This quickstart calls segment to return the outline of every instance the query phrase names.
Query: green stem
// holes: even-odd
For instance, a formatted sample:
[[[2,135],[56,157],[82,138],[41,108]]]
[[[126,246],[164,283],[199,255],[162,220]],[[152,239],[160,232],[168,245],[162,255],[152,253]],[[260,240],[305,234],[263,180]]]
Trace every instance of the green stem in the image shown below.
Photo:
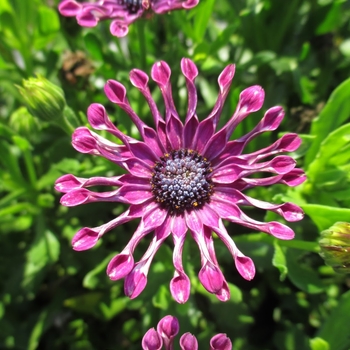
[[[28,150],[24,150],[23,153],[26,167],[28,174],[29,180],[33,188],[36,189],[37,179],[37,178],[34,165],[33,162],[33,158],[31,152]]]
[[[80,124],[79,120],[72,109],[70,107],[66,106],[63,112],[63,118],[59,121],[54,124],[62,129],[70,136],[72,135],[74,131]]]
[[[144,21],[139,20],[136,24],[137,26],[138,39],[139,43],[139,47],[140,51],[139,50],[140,60],[140,66],[142,70],[145,70],[147,68],[146,59],[146,45],[145,28]]]

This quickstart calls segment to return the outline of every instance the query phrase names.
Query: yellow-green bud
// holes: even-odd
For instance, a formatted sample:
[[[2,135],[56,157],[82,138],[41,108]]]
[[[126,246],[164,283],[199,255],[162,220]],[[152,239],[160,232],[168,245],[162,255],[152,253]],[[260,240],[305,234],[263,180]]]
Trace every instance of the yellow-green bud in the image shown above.
[[[321,237],[319,243],[321,250],[320,254],[325,261],[327,265],[331,266],[336,272],[343,273],[350,273],[350,223],[342,222],[337,222],[327,230],[321,232]]]
[[[32,77],[26,80],[23,80],[22,87],[18,86],[18,88],[23,97],[29,112],[38,118],[45,121],[56,121],[61,118],[62,118],[64,109],[66,105],[63,90],[42,76],[38,75],[36,79]]]
[[[28,139],[32,142],[34,142],[38,140],[39,129],[39,125],[38,120],[34,118],[32,114],[30,114],[26,107],[22,106],[14,111],[11,115],[9,120],[9,124],[12,129],[16,131],[19,135]]]

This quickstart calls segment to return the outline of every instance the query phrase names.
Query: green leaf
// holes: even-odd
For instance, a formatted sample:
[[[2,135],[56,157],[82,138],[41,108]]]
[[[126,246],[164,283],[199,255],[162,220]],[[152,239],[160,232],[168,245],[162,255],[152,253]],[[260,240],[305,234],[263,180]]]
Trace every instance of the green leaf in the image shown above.
[[[85,45],[88,51],[93,58],[94,60],[103,62],[103,55],[102,50],[103,46],[97,37],[97,36],[92,33],[88,33],[88,34],[84,36],[84,39]]]
[[[317,337],[316,338],[310,339],[310,344],[311,350],[330,350],[329,344],[324,339]]]
[[[309,165],[315,158],[319,150],[321,144],[329,134],[346,121],[350,114],[350,106],[349,102],[350,98],[350,79],[347,79],[334,90],[325,106],[318,117],[314,119],[311,128],[311,134],[315,136],[315,138],[305,158],[305,166]]]
[[[328,33],[332,31],[339,26],[339,22],[341,21],[342,11],[343,11],[341,2],[334,1],[330,9],[328,7],[327,9],[325,18],[323,20],[318,26],[316,30],[316,35],[320,35]]]
[[[159,308],[163,310],[167,310],[169,307],[169,292],[168,287],[164,286],[166,285],[161,285],[159,288],[157,293],[156,294],[152,299],[152,304],[153,302],[154,307]]]
[[[317,334],[317,336],[328,342],[329,346],[329,349],[344,350],[348,350],[350,346],[349,328],[350,302],[350,291],[349,291],[342,295],[337,306],[331,313],[328,317],[323,325]]]
[[[57,261],[59,257],[60,249],[60,244],[58,240],[54,234],[48,229],[44,230],[39,229],[36,237],[29,250],[27,254],[27,262],[25,266],[24,274],[22,284],[23,288],[30,290],[36,288],[36,286],[41,280],[47,267]]]
[[[317,226],[320,231],[324,230],[332,226],[335,222],[340,221],[345,221],[345,222],[349,221],[350,215],[350,209],[344,208],[338,208],[330,206],[321,205],[315,204],[302,204],[301,207],[309,217],[310,216],[313,221]]]
[[[32,148],[32,147],[28,141],[28,140],[22,137],[18,136],[13,136],[13,141],[19,148],[22,152],[33,149]]]
[[[59,18],[56,11],[52,9],[45,6],[40,6],[38,11],[39,13],[39,28],[41,33],[45,35],[51,34],[56,32],[60,29],[60,25]]]
[[[230,301],[237,304],[242,302],[243,299],[242,292],[237,286],[231,283],[228,283],[229,289],[230,289],[230,293],[231,297],[230,296]]]
[[[195,37],[197,42],[201,42],[204,36],[204,34],[208,27],[208,23],[210,19],[213,9],[215,2],[215,0],[208,0],[204,2],[202,2],[198,5],[196,9],[197,11],[196,15],[194,19],[194,31]]]
[[[116,253],[112,253],[108,256],[101,262],[92,270],[88,272],[84,278],[83,283],[84,287],[92,290],[102,286],[106,285],[107,280],[105,271],[108,264],[108,263],[115,254]]]
[[[47,321],[48,310],[47,309],[43,309],[43,310],[40,314],[38,319],[31,333],[28,345],[28,350],[34,350],[38,348],[40,338],[43,333],[45,329],[45,325]]]
[[[310,268],[307,264],[302,264],[302,254],[296,250],[292,249],[288,249],[286,254],[286,258],[288,271],[288,277],[297,287],[306,292],[311,294],[315,294],[320,293],[324,290],[324,286],[320,278],[316,275],[314,270]]]
[[[280,247],[278,239],[274,240],[274,253],[272,261],[273,266],[275,266],[280,272],[280,280],[283,281],[287,275],[288,271],[288,268],[287,268],[285,255],[283,249]]]
[[[312,182],[316,182],[319,174],[321,174],[328,169],[327,165],[331,162],[331,158],[336,155],[337,163],[341,160],[345,162],[349,162],[349,152],[343,157],[339,158],[339,154],[343,154],[342,150],[349,145],[350,139],[350,124],[346,124],[338,128],[334,131],[329,134],[321,144],[315,158],[309,165],[307,172],[308,177]]]
[[[104,292],[90,292],[92,293],[87,293],[79,296],[67,299],[64,301],[64,305],[69,308],[85,314],[90,314],[102,319],[101,314],[99,309],[99,305],[102,300],[104,296]]]

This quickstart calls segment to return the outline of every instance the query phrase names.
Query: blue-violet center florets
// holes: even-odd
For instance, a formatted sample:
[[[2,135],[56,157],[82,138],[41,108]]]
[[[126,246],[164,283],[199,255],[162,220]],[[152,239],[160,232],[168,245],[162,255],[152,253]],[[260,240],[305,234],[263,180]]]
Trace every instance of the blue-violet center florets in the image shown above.
[[[129,9],[130,13],[135,13],[141,8],[142,4],[142,0],[121,0],[121,3],[125,5],[128,11]]]
[[[155,164],[151,180],[152,190],[156,201],[169,210],[170,214],[178,214],[188,210],[201,207],[206,203],[208,203],[213,192],[213,186],[209,176],[212,171],[210,162],[196,151],[188,149],[181,149],[179,150],[174,150],[166,154]]]

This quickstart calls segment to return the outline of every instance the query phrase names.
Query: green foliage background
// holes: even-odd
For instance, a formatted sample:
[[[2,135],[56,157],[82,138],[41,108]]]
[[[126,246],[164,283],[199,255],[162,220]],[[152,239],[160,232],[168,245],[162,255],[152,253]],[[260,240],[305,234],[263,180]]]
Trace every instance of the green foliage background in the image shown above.
[[[350,349],[349,323],[350,307],[349,277],[345,274],[337,274],[319,257],[318,236],[337,221],[350,221],[350,188],[349,184],[350,134],[350,2],[346,0],[203,0],[192,10],[152,16],[131,25],[129,35],[122,39],[111,37],[107,21],[89,29],[79,27],[74,18],[62,18],[57,11],[58,0],[1,0],[0,9],[0,325],[0,349],[108,350],[115,349],[140,349],[142,335],[165,315],[172,314],[179,318],[182,333],[189,331],[197,336],[201,349],[207,349],[210,336],[225,331],[232,340],[235,350],[346,350]],[[140,68],[149,73],[153,62],[163,59],[171,66],[175,102],[182,114],[186,111],[185,81],[180,72],[181,57],[190,57],[198,64],[199,118],[207,117],[217,97],[217,77],[227,64],[236,63],[236,76],[223,112],[222,123],[231,117],[241,91],[251,85],[260,84],[266,91],[264,109],[246,118],[235,133],[236,137],[252,129],[267,108],[277,105],[285,106],[286,116],[279,133],[290,131],[301,133],[303,145],[294,156],[307,173],[309,181],[295,189],[279,186],[250,191],[252,197],[276,202],[288,200],[301,205],[307,215],[303,221],[291,225],[297,234],[294,241],[278,241],[269,236],[232,225],[226,225],[239,248],[256,262],[257,274],[253,281],[247,282],[238,275],[228,251],[217,241],[218,259],[231,288],[231,300],[223,304],[205,291],[198,281],[200,258],[196,246],[188,239],[184,253],[185,267],[192,281],[191,298],[185,305],[177,305],[171,297],[168,285],[173,273],[171,241],[156,254],[145,291],[134,301],[124,296],[122,282],[110,282],[104,271],[108,261],[124,247],[138,223],[125,224],[106,235],[93,250],[74,253],[69,242],[76,231],[83,226],[94,227],[110,220],[124,210],[121,204],[94,204],[68,209],[59,205],[59,194],[52,189],[55,179],[66,172],[85,177],[100,175],[116,175],[121,171],[106,160],[77,153],[70,145],[70,132],[59,127],[60,120],[41,120],[29,113],[16,85],[22,85],[22,80],[40,74],[63,88],[69,109],[64,112],[72,126],[87,125],[86,110],[91,102],[103,103],[118,127],[134,137],[138,136],[125,114],[108,101],[103,92],[103,84],[108,79],[116,79],[127,87],[129,100],[142,119],[150,123],[152,119],[146,103],[127,78],[131,68]],[[279,134],[272,132],[252,142],[247,151],[255,150],[273,142]],[[249,214],[258,219],[278,219],[269,213],[266,217],[259,211],[250,210]],[[140,257],[148,245],[146,239],[137,249]],[[161,94],[154,88],[154,97],[162,109]]]

